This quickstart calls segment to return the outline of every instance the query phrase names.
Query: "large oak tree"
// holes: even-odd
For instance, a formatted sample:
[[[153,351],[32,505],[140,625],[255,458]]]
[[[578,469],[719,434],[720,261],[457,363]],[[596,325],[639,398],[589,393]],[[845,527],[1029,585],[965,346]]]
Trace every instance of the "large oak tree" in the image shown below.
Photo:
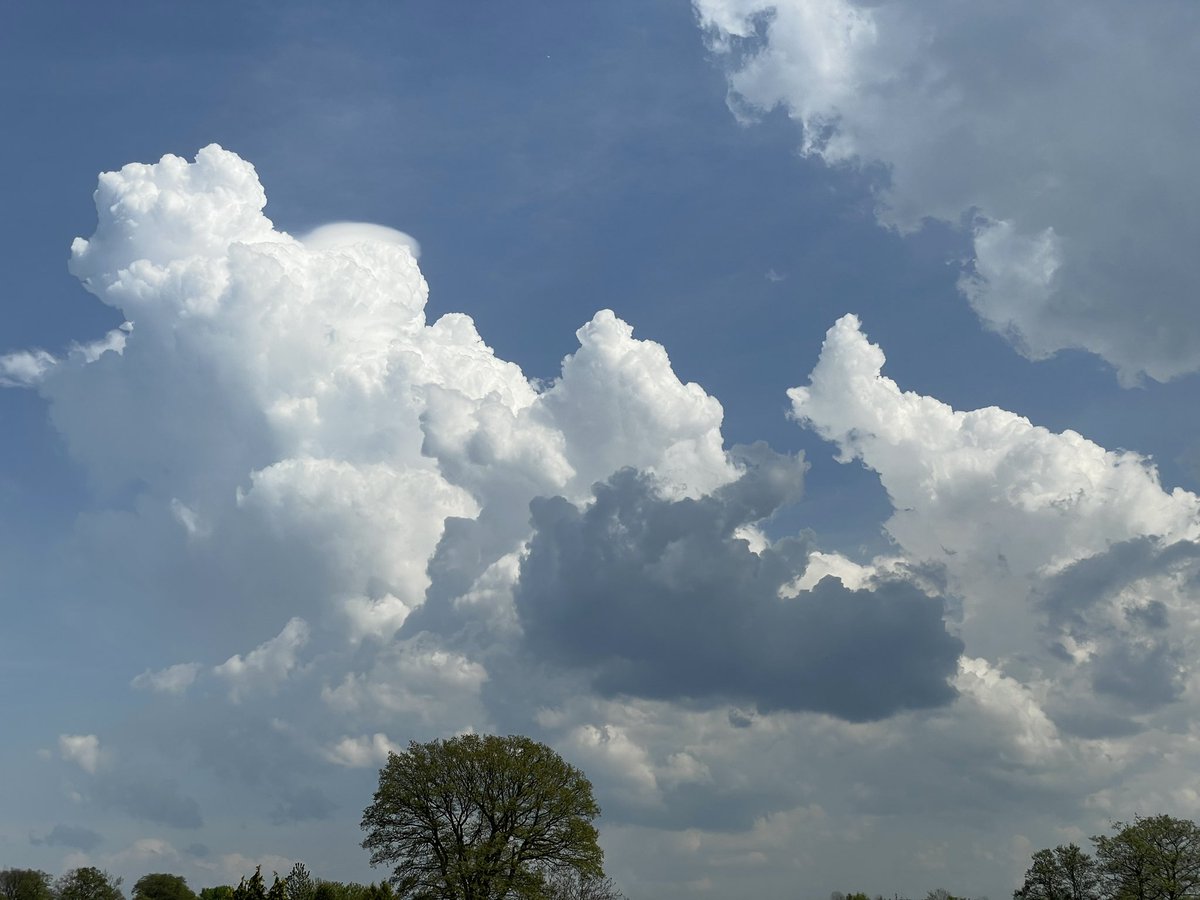
[[[550,748],[523,736],[498,737],[469,734],[422,744],[413,741],[403,754],[390,754],[372,804],[363,812],[362,827],[368,834],[362,845],[371,852],[371,865],[393,865],[392,882],[401,898],[416,900],[501,900],[546,897],[550,877],[565,872],[586,879],[602,878],[602,853],[592,821],[600,812],[587,778]]]

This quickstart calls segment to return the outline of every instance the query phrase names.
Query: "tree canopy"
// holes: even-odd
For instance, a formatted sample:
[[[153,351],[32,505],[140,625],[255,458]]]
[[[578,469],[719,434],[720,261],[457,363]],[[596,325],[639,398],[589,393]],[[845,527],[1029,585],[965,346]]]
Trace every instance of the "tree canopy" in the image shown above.
[[[592,821],[600,813],[588,779],[547,746],[522,736],[467,735],[425,743],[412,742],[403,754],[392,753],[380,774],[379,788],[363,815],[364,847],[371,851],[371,865],[394,865],[391,881],[400,897],[413,900],[499,900],[547,897],[551,877],[565,873],[587,880],[603,878],[602,855]]]
[[[47,873],[39,870],[14,868],[0,871],[0,899],[5,900],[53,900],[51,876]]]
[[[123,879],[111,876],[106,872],[95,867],[81,867],[67,871],[55,883],[55,895],[58,900],[124,900],[120,887]]]
[[[1033,855],[1032,864],[1027,872],[1022,887],[1013,892],[1015,900],[1100,900],[1100,872],[1096,861],[1074,843],[1041,850]]]
[[[195,893],[189,888],[184,878],[177,875],[165,873],[152,873],[139,878],[133,887],[132,900],[197,900]]]
[[[248,878],[243,877],[236,888],[234,888],[231,896],[232,900],[288,900],[288,895],[286,882],[280,879],[277,872],[274,876],[272,886],[267,889],[261,871],[261,866],[257,866],[253,875]]]
[[[284,880],[288,900],[314,900],[316,889],[316,885],[306,865],[302,862],[296,862]]]
[[[1165,815],[1138,817],[1132,823],[1115,823],[1116,836],[1095,836],[1096,852],[1108,896],[1122,900],[1187,900],[1200,896],[1200,828],[1194,822]]]
[[[1023,884],[1014,893],[1014,900],[1197,900],[1200,896],[1200,828],[1194,822],[1165,815],[1137,817],[1132,823],[1116,822],[1113,826],[1115,834],[1094,836],[1095,856],[1087,854],[1074,844],[1041,850],[1034,854]]]
[[[626,900],[625,895],[618,890],[610,878],[603,876],[580,876],[574,873],[558,872],[548,880],[546,895],[549,900]]]

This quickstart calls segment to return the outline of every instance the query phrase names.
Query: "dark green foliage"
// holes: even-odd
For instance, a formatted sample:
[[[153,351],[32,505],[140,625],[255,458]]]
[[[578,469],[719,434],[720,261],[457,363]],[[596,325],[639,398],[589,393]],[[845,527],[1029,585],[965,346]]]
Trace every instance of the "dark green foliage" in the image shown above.
[[[1034,854],[1022,886],[1014,892],[1014,900],[1197,900],[1200,896],[1200,828],[1192,821],[1160,815],[1146,818],[1136,817],[1133,823],[1115,822],[1113,835],[1099,835],[1092,838],[1095,848],[1094,858],[1073,844],[1041,850]]]
[[[583,877],[567,872],[559,872],[549,878],[545,895],[548,900],[626,900],[623,894],[619,891],[608,877]]]
[[[1193,900],[1200,891],[1200,828],[1194,822],[1162,815],[1147,818],[1137,817],[1133,823],[1114,823],[1117,835],[1095,837],[1097,859],[1101,867],[1106,897],[1112,900]]]
[[[219,885],[213,887],[203,888],[199,893],[199,900],[233,900],[234,888],[229,885]]]
[[[1100,900],[1100,868],[1095,859],[1075,844],[1069,844],[1039,851],[1033,855],[1031,867],[1027,870],[1023,884],[1014,893],[1014,900]]]
[[[289,900],[289,896],[286,879],[281,880],[276,872],[271,887],[267,890],[261,871],[261,866],[257,866],[253,875],[248,879],[243,876],[237,887],[233,889],[230,900]]]
[[[289,900],[315,900],[316,885],[307,867],[301,862],[296,862],[286,878],[286,889]]]
[[[240,880],[238,885],[233,891],[231,900],[266,900],[266,891],[263,878],[261,874],[261,866],[258,866],[252,876],[248,880],[244,877]]]
[[[152,873],[142,877],[135,883],[132,893],[132,900],[197,900],[195,893],[189,888],[184,878],[180,876],[166,873]]]
[[[385,883],[365,885],[353,882],[345,883],[333,881],[320,880],[316,884],[314,892],[314,900],[392,900],[395,896],[390,884]]]
[[[600,813],[587,778],[548,747],[523,736],[497,737],[470,734],[425,744],[412,742],[404,754],[390,754],[372,804],[363,812],[362,827],[368,834],[362,845],[371,852],[371,865],[394,865],[391,882],[401,900],[504,900],[511,897],[545,898],[548,878],[562,871],[587,879],[602,878],[602,853],[592,821]]]
[[[1065,890],[1061,873],[1052,850],[1047,848],[1039,851],[1033,855],[1030,868],[1026,872],[1022,886],[1013,892],[1013,900],[1064,900]]]
[[[55,882],[54,891],[57,900],[124,900],[120,887],[123,879],[111,876],[106,872],[94,867],[83,867],[67,871]]]
[[[365,900],[366,886],[359,884],[322,880],[316,883],[314,894],[314,900]]]
[[[279,878],[278,873],[275,873],[271,887],[267,890],[261,871],[261,866],[257,866],[253,875],[248,879],[243,877],[236,888],[232,890],[231,900],[290,900],[286,881]]]
[[[31,869],[0,869],[0,900],[52,900],[53,896],[51,884],[51,877],[48,873]]]

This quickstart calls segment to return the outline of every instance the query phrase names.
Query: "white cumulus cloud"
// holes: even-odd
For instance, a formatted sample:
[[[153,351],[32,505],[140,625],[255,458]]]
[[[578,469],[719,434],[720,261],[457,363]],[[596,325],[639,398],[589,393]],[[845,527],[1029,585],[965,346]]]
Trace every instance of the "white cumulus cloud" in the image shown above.
[[[872,562],[817,548],[819,536],[775,537],[774,509],[803,501],[804,461],[759,447],[725,451],[720,403],[674,373],[666,350],[603,309],[582,325],[558,379],[542,385],[494,353],[465,314],[425,320],[427,288],[410,246],[399,240],[296,241],[262,217],[265,195],[250,164],[214,145],[190,163],[173,157],[102,177],[96,235],[76,244],[72,267],[97,297],[135,321],[122,350],[56,366],[35,384],[94,494],[71,537],[63,578],[77,577],[107,618],[174,624],[175,667],[130,651],[138,702],[154,708],[138,732],[63,736],[59,754],[98,774],[80,798],[143,821],[196,829],[219,808],[274,810],[277,821],[315,820],[354,805],[313,790],[314,779],[359,777],[407,740],[495,730],[536,734],[585,767],[606,807],[606,841],[640,820],[625,857],[662,853],[731,896],[746,865],[793,867],[815,853],[833,859],[901,816],[912,859],[945,839],[942,811],[981,808],[1013,833],[1047,823],[1068,800],[1099,815],[1166,792],[1200,762],[1189,742],[1197,623],[1187,596],[1197,570],[1197,497],[1163,490],[1148,460],[1044,429],[1001,409],[964,412],[904,390],[883,374],[884,357],[850,317],[834,326],[808,385],[790,392],[796,418],[878,475],[896,507],[886,526],[896,546]],[[978,855],[966,833],[949,838],[947,877],[1011,865]],[[897,657],[928,691],[880,705],[876,679],[898,685]],[[212,873],[246,874],[272,848],[251,846],[244,857],[205,857]],[[939,652],[919,652],[911,610]],[[1053,243],[1031,284],[1066,251]],[[822,65],[850,72],[836,55]],[[197,762],[180,775],[180,754]]]
[[[1191,4],[1156,4],[1150,9],[1109,0],[1080,7],[1027,1],[963,3],[947,0],[862,3],[855,0],[693,0],[714,46],[728,55],[734,107],[743,115],[781,105],[803,126],[803,150],[834,165],[884,165],[888,178],[879,209],[882,222],[908,229],[930,216],[954,223],[974,216],[975,262],[962,287],[980,318],[1034,359],[1064,348],[1084,348],[1110,361],[1127,384],[1144,374],[1163,381],[1200,368],[1200,328],[1193,313],[1197,289],[1190,258],[1200,226],[1191,149],[1200,137],[1200,123],[1192,109],[1200,78],[1193,61],[1200,14]]]
[[[79,735],[64,734],[59,736],[58,743],[61,756],[65,759],[75,763],[90,774],[95,774],[102,760],[102,753],[99,739],[95,734]]]
[[[384,733],[378,733],[356,737],[346,736],[324,751],[326,758],[339,765],[354,768],[380,766],[386,762],[389,754],[403,752],[404,748],[390,740]]]
[[[264,642],[244,656],[235,655],[213,669],[214,674],[230,683],[230,697],[236,700],[245,692],[258,689],[272,690],[285,680],[298,663],[299,652],[309,642],[310,628],[302,618],[291,618],[278,635]]]
[[[858,460],[878,474],[895,510],[884,527],[911,563],[940,570],[961,604],[959,628],[969,651],[993,661],[1015,657],[1027,660],[1013,667],[1038,681],[1055,673],[1046,690],[1072,694],[1078,703],[1054,696],[1065,719],[1080,713],[1083,696],[1113,714],[1120,700],[1137,716],[1180,697],[1200,632],[1200,622],[1185,586],[1197,571],[1200,498],[1180,488],[1164,491],[1152,462],[1130,451],[1109,451],[1071,431],[1054,433],[998,407],[961,412],[931,397],[905,391],[882,373],[884,353],[863,335],[857,317],[847,315],[830,328],[808,385],[789,390],[795,418],[838,446],[841,461]]]
[[[128,335],[132,330],[132,323],[127,322],[118,328],[111,330],[100,339],[86,343],[72,343],[64,357],[57,357],[42,349],[22,350],[0,355],[0,387],[33,387],[40,383],[51,371],[65,362],[85,364],[94,362],[106,352],[122,353]]]

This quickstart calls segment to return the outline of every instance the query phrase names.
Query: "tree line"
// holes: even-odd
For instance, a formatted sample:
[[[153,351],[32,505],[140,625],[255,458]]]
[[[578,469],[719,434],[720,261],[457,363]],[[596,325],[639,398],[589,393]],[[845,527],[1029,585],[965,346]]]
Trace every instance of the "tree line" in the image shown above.
[[[297,862],[284,878],[275,873],[269,887],[259,867],[236,885],[223,884],[193,891],[182,876],[168,873],[149,873],[135,882],[129,900],[399,900],[389,881],[366,884],[314,878],[303,863]],[[56,879],[42,870],[13,868],[0,870],[0,900],[126,900],[122,887],[123,879],[96,867],[79,867],[68,871]],[[545,896],[554,900],[619,900],[621,895],[606,878],[579,881],[559,875],[548,879]]]
[[[928,891],[923,900],[989,900],[985,895],[975,898],[967,896],[957,896],[942,888],[938,888]],[[835,891],[830,894],[830,900],[872,900],[869,894],[862,892],[854,892],[846,893],[839,891]],[[912,898],[905,898],[895,893],[890,899],[881,894],[876,894],[873,900],[912,900]]]
[[[151,873],[134,883],[130,900],[516,900],[625,900],[601,866],[603,857],[593,820],[601,813],[587,778],[549,747],[526,737],[467,734],[427,743],[411,742],[406,752],[390,754],[379,774],[379,787],[360,821],[371,864],[391,867],[388,879],[367,885],[316,879],[301,862],[268,887],[259,868],[235,885],[217,885],[194,893],[180,875]],[[1112,824],[1113,834],[1093,836],[1091,854],[1074,843],[1038,850],[1012,900],[1200,900],[1200,826],[1189,820],[1157,815]],[[0,900],[125,900],[120,880],[95,867],[79,867],[55,879],[38,869],[0,869]],[[924,900],[971,900],[939,888],[930,892]],[[829,900],[870,900],[866,894],[834,892]]]
[[[259,866],[252,875],[242,878],[237,885],[217,885],[194,892],[182,876],[168,873],[151,873],[140,878],[131,889],[130,900],[395,900],[395,893],[387,882],[365,884],[313,878],[304,863],[296,863],[284,878],[275,873],[271,887],[267,886]],[[91,866],[72,869],[56,879],[42,870],[13,868],[0,870],[0,900],[126,900],[122,887],[123,879]]]
[[[283,879],[276,873],[269,888],[259,868],[235,885],[220,885],[193,892],[181,875],[150,873],[135,882],[129,900],[401,900],[408,897],[483,897],[493,900],[513,896],[562,900],[618,900],[622,896],[599,868],[593,831],[578,834],[579,816],[589,820],[596,809],[585,778],[543,746],[523,738],[494,739],[466,736],[411,747],[405,754],[392,754],[380,777],[380,790],[364,814],[365,846],[375,851],[373,862],[399,862],[390,880],[367,884],[315,879],[303,863],[296,863]],[[1074,843],[1038,850],[1012,900],[1200,900],[1200,827],[1190,820],[1160,815],[1113,823],[1113,834],[1093,836],[1091,854]],[[12,868],[0,870],[0,900],[125,900],[121,879],[95,867],[79,867],[55,879],[42,870]],[[442,846],[442,837],[463,854],[452,870],[469,876],[468,886],[481,889],[467,893],[438,870],[414,866],[431,847]],[[537,878],[512,879],[524,861],[514,850],[523,842],[546,850],[562,866],[529,869]],[[496,822],[542,821],[547,814],[553,822],[575,821],[567,832],[499,828]],[[456,825],[442,835],[441,818],[430,810],[440,803]],[[474,815],[493,822],[493,831],[464,829]],[[968,900],[937,888],[924,900]],[[829,900],[870,900],[867,894],[834,892]],[[463,782],[457,788],[441,766],[449,766]],[[484,840],[498,827],[504,840]],[[410,839],[396,844],[395,827]],[[419,883],[413,883],[413,869],[425,873]],[[490,799],[470,799],[477,790]],[[426,810],[424,826],[415,812]]]
[[[1130,822],[1113,822],[1110,834],[1093,836],[1091,854],[1074,843],[1039,850],[1034,853],[1021,885],[1013,891],[1013,900],[1200,900],[1200,827],[1193,821],[1165,815],[1137,816]],[[870,900],[867,894],[834,892],[829,900]],[[961,900],[943,889],[928,892],[925,900]]]
[[[603,856],[592,821],[601,813],[588,779],[549,747],[527,737],[467,734],[444,740],[410,744],[405,753],[390,753],[372,803],[364,811],[361,826],[367,834],[361,845],[371,853],[371,864],[392,867],[390,878],[369,886],[314,879],[302,863],[267,887],[260,868],[237,884],[206,888],[195,894],[181,877],[160,872],[142,877],[134,886],[131,900],[510,900],[625,900],[601,867]],[[120,879],[92,866],[71,870],[56,881],[40,870],[0,870],[0,900],[124,900]]]
[[[1196,900],[1200,895],[1200,828],[1192,821],[1163,814],[1113,824],[1113,834],[1092,836],[1093,853],[1088,853],[1074,843],[1040,850],[1034,854],[1023,883],[1014,893],[1014,900]]]

